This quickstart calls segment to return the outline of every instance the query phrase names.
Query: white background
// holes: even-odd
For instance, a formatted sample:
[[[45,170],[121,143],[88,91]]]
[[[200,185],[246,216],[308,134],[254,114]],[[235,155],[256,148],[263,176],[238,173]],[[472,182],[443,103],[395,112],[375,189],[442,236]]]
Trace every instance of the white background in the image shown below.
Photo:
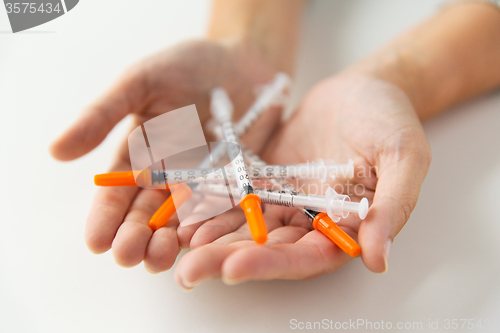
[[[290,320],[306,321],[364,319],[372,321],[422,321],[425,328],[429,319],[438,320],[442,329],[444,319],[495,319],[500,314],[499,247],[498,189],[500,185],[500,92],[454,109],[425,125],[433,151],[433,163],[422,190],[419,203],[408,224],[396,239],[392,249],[389,272],[383,276],[369,273],[358,258],[339,271],[310,281],[276,281],[227,286],[219,281],[205,282],[190,293],[183,292],[174,282],[172,271],[156,275],[147,274],[142,266],[126,269],[116,266],[110,253],[97,256],[87,250],[83,240],[84,221],[94,192],[93,175],[105,171],[118,141],[124,136],[126,124],[120,124],[99,148],[83,158],[66,164],[52,160],[47,151],[50,142],[129,65],[143,57],[182,40],[203,36],[210,7],[209,1],[83,1],[63,17],[23,33],[11,34],[4,8],[0,9],[0,169],[2,177],[0,199],[0,332],[278,332],[290,330]],[[438,10],[440,1],[359,0],[355,1],[315,1],[308,10],[293,97],[295,104],[311,85],[365,55],[403,30],[428,17]]]

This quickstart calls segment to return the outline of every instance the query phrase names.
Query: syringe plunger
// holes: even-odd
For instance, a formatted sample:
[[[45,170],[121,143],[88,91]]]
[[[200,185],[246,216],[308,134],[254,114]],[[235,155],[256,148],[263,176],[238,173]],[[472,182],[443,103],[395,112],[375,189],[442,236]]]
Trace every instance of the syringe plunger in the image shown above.
[[[327,203],[327,212],[329,216],[333,221],[338,222],[341,218],[345,218],[352,212],[357,213],[360,219],[365,219],[368,213],[369,205],[367,198],[363,198],[359,203],[350,201],[350,197],[347,195],[338,194],[334,189],[330,187],[327,190],[325,195]]]

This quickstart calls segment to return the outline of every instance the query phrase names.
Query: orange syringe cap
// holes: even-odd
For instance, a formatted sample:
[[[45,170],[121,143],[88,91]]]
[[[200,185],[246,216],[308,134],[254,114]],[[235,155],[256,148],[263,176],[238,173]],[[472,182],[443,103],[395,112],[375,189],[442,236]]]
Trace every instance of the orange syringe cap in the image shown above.
[[[240,204],[245,214],[246,218],[252,237],[257,244],[264,244],[267,240],[267,228],[264,219],[261,207],[261,199],[255,194],[251,193],[246,195],[241,201]]]
[[[115,172],[100,174],[94,176],[94,181],[95,185],[100,186],[137,186],[135,180],[133,171],[126,171],[122,172]]]
[[[352,257],[357,257],[361,253],[361,249],[357,242],[353,239],[333,221],[330,218],[326,213],[320,213],[315,216],[313,223],[313,227],[322,233],[335,243],[342,250]]]
[[[94,176],[94,181],[95,185],[100,186],[132,186],[151,187],[151,171],[148,169],[141,171],[131,171],[115,172],[100,174]],[[163,189],[169,190],[168,185],[164,184],[157,187]],[[136,179],[134,174],[138,174]]]
[[[170,186],[171,194],[168,198],[160,207],[151,218],[149,222],[150,229],[157,230],[165,225],[171,217],[175,214],[176,210],[176,205],[179,206],[181,205],[192,196],[192,190],[188,185],[184,184],[179,184]]]

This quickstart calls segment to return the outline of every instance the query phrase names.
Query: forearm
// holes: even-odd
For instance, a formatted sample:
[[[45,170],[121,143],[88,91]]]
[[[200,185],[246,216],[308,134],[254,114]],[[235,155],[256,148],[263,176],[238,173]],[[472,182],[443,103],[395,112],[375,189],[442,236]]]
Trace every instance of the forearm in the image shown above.
[[[277,70],[284,71],[290,73],[294,65],[296,49],[299,39],[299,33],[303,11],[306,0],[214,0],[212,14],[208,32],[208,38],[212,39],[233,41],[255,49]]]
[[[461,2],[449,6],[433,18],[404,34],[379,51],[370,56],[348,70],[361,71],[395,84],[407,93],[421,119],[425,120],[454,105],[500,86],[500,10],[491,4],[470,1],[472,2]]]

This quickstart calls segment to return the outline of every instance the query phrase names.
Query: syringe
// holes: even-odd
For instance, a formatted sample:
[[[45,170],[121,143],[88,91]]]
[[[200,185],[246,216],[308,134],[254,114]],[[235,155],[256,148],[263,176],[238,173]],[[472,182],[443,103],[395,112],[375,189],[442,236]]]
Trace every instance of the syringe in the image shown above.
[[[335,164],[333,160],[325,161],[320,159],[315,163],[307,163],[291,165],[261,165],[257,163],[251,164],[248,168],[248,173],[253,180],[259,180],[275,178],[294,179],[319,179],[323,182],[341,177],[351,179],[354,171],[352,159],[348,164]],[[224,167],[224,171],[222,168],[199,168],[185,169],[163,170],[145,170],[140,174],[141,178],[139,185],[146,186],[169,184],[178,184],[190,182],[203,182],[216,183],[225,182],[224,172],[229,182],[236,182],[236,175],[232,167]],[[121,182],[135,186],[136,184],[133,179],[134,173],[108,173],[94,176],[97,183],[103,183],[107,182],[114,183],[120,183],[119,175],[123,175],[126,179]],[[149,184],[144,182],[149,180]]]
[[[266,189],[254,187],[254,192],[260,199],[262,203],[289,207],[302,208],[327,213],[333,221],[338,222],[341,218],[345,218],[351,213],[356,213],[362,221],[366,217],[369,206],[368,200],[364,198],[359,202],[351,202],[349,196],[338,194],[333,188],[329,187],[326,191],[326,195],[316,195],[300,193],[296,191]],[[222,184],[203,184],[195,189],[203,193],[219,195],[223,196],[227,195],[227,186]],[[229,187],[234,198],[240,198],[236,186],[230,185]]]
[[[255,189],[255,193],[261,198],[262,202],[267,202],[287,206],[308,209],[323,212],[327,212],[329,217],[334,221],[337,222],[342,218],[346,218],[351,213],[357,213],[360,219],[366,218],[369,206],[368,200],[364,197],[359,203],[350,201],[350,196],[339,194],[330,186],[326,191],[325,195],[314,195],[295,192],[284,192],[273,190]]]
[[[327,213],[310,210],[303,208],[297,208],[301,211],[312,221],[314,228],[326,236],[345,252],[350,256],[355,257],[359,255],[361,251],[361,249],[354,239],[353,239],[330,218]],[[259,156],[255,154],[247,148],[243,147],[246,159],[252,163],[256,163],[265,164],[265,162],[261,160]],[[294,189],[292,185],[284,180],[278,180],[272,179],[271,181],[274,185],[279,186],[283,189],[292,190]]]
[[[237,185],[241,199],[240,204],[245,214],[252,237],[257,244],[264,244],[267,240],[267,228],[263,216],[259,197],[253,193],[253,187],[252,180],[248,174],[247,169],[247,165],[243,156],[238,138],[235,132],[231,118],[233,107],[228,95],[223,88],[214,88],[211,93],[211,102],[210,107],[212,115],[218,120],[222,127],[225,139],[231,145],[225,145],[233,167],[235,172]]]
[[[285,95],[284,92],[291,85],[291,80],[287,74],[280,72],[275,75],[275,76],[272,82],[263,86],[262,91],[254,103],[245,114],[234,126],[234,133],[238,137],[245,133],[248,129],[260,116],[267,109],[274,104],[284,104]],[[224,157],[226,152],[225,145],[217,145],[211,152],[199,165],[200,168],[209,168],[214,165],[223,157]]]

